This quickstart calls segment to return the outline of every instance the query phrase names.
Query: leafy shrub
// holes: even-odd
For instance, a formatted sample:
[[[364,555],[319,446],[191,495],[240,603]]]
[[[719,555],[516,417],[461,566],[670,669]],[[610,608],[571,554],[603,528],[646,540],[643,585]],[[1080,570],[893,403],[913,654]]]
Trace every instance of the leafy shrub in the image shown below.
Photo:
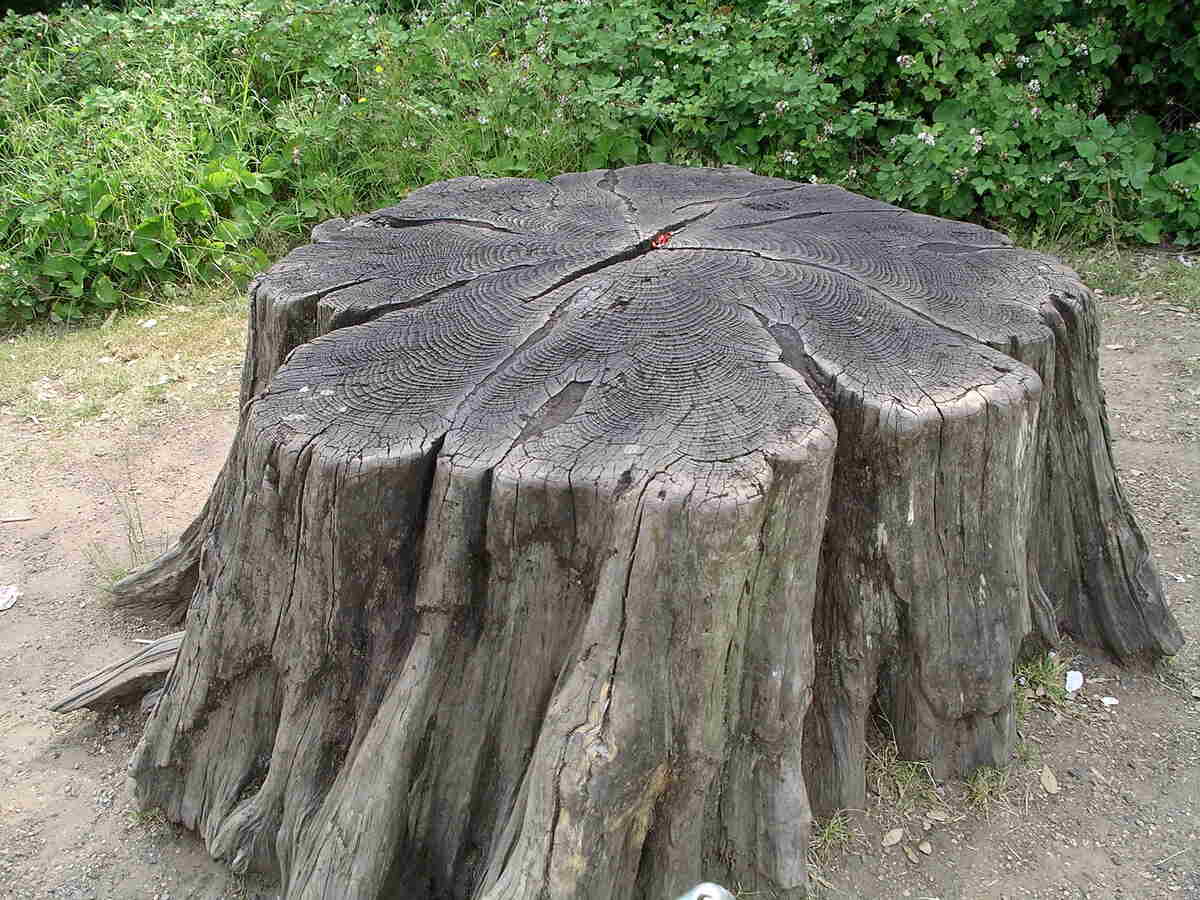
[[[737,5],[689,0],[434,0],[430,7],[337,0],[168,0],[118,11],[92,8],[0,20],[0,327],[48,316],[64,320],[107,311],[169,279],[246,278],[315,221],[396,200],[414,185],[463,174],[546,176],[565,170],[652,161],[744,165],[765,174],[831,182],[928,213],[1044,229],[1083,243],[1101,237],[1200,244],[1200,38],[1188,4],[1168,0],[748,0]]]
[[[315,0],[192,0],[185,4],[114,11],[94,9],[0,20],[0,47],[7,64],[0,78],[0,327],[45,317],[66,320],[106,311],[166,280],[246,277],[266,264],[265,252],[298,240],[310,223],[399,198],[414,184],[475,172],[549,175],[578,163],[579,138],[562,119],[552,128],[554,99],[529,69],[478,43],[469,13],[439,16],[381,13],[364,4]]]
[[[839,182],[884,199],[935,214],[1059,228],[1084,241],[1107,235],[1157,242],[1166,235],[1181,243],[1200,243],[1200,37],[1189,5],[1163,0],[892,0],[864,4],[855,0],[760,0],[734,6],[680,1],[619,0],[604,4],[586,1],[549,4],[542,24],[530,6],[513,16],[513,25],[526,21],[525,44],[539,45],[558,65],[577,74],[570,102],[587,129],[593,165],[673,158],[739,164],[788,177]]]

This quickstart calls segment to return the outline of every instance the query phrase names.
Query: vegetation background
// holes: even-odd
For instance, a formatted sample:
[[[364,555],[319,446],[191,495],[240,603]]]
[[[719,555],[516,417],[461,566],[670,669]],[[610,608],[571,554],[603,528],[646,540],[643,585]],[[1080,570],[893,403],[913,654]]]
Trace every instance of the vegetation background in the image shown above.
[[[0,27],[0,328],[95,317],[188,283],[249,277],[325,218],[395,202],[415,185],[465,174],[545,177],[562,171],[650,161],[742,165],[764,174],[833,183],[920,211],[983,221],[1038,239],[1081,245],[1104,238],[1185,247],[1200,243],[1200,36],[1191,3],[1175,0],[754,0],[726,4],[688,0],[441,0],[411,4],[401,0],[165,0],[148,5],[76,7],[19,15],[38,0],[12,0]]]

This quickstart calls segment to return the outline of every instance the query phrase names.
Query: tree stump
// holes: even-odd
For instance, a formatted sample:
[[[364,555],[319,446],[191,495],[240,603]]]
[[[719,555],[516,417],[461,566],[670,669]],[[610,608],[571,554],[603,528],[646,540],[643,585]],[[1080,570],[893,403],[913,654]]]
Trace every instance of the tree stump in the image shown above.
[[[125,601],[172,614],[187,606],[185,640],[131,765],[136,800],[199,832],[216,858],[281,873],[287,898],[666,898],[705,878],[786,897],[803,894],[810,816],[864,805],[864,728],[873,703],[887,715],[905,757],[929,760],[941,778],[1008,761],[1013,744],[1012,666],[1025,640],[1053,642],[1061,626],[1123,659],[1170,654],[1182,644],[1143,539],[1115,477],[1098,374],[1096,303],[1071,271],[984,228],[918,215],[840,190],[721,170],[643,166],[534,180],[464,178],[425,187],[392,208],[327,224],[254,284],[241,422],[228,462],[202,515],[164,559],[123,583]]]

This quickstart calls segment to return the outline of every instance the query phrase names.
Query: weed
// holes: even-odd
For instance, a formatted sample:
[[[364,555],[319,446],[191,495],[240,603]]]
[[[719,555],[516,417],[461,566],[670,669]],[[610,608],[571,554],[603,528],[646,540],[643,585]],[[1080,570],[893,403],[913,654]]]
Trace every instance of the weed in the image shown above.
[[[993,806],[1007,802],[1007,791],[1010,773],[1006,770],[983,765],[970,775],[965,784],[968,803],[984,815],[988,815]]]
[[[861,840],[862,836],[853,823],[847,811],[841,810],[826,819],[814,823],[809,850],[810,864],[817,865],[827,864],[834,855],[845,851],[856,841]]]
[[[1052,706],[1061,705],[1067,698],[1065,683],[1066,665],[1058,656],[1052,653],[1045,653],[1019,665],[1015,675],[1015,689],[1019,698],[1028,701],[1040,702]],[[1018,719],[1021,712],[1018,708]]]
[[[105,589],[110,589],[122,578],[145,565],[166,549],[166,541],[159,539],[148,540],[130,462],[126,457],[125,464],[125,485],[120,489],[105,478],[105,484],[117,504],[120,517],[124,527],[124,552],[119,556],[114,555],[104,546],[98,543],[91,544],[85,553],[95,569]]]
[[[836,183],[925,212],[1036,229],[1038,241],[1113,239],[1200,244],[1200,125],[1194,121],[1200,38],[1191,32],[1185,4],[1098,0],[1065,24],[1055,12],[1011,1],[952,0],[938,13],[830,0],[821,4],[766,0],[731,6],[692,4],[438,0],[418,6],[338,2],[333,16],[327,0],[166,0],[145,6],[68,8],[52,16],[7,16],[0,29],[0,327],[48,319],[71,322],[140,301],[162,283],[245,279],[314,221],[396,201],[416,185],[459,175],[543,177],[566,170],[643,162],[734,163],[793,179]],[[1179,289],[1196,297],[1190,275]]]
[[[900,759],[896,743],[893,739],[877,747],[868,746],[867,778],[874,784],[876,793],[882,800],[891,802],[899,814],[903,815],[922,805],[937,802],[937,786],[933,777],[931,765],[927,762]]]

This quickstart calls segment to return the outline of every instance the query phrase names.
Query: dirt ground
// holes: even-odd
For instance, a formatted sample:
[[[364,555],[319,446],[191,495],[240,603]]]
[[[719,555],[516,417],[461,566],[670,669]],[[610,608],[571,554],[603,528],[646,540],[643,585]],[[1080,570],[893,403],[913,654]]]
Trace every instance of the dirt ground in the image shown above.
[[[1189,642],[1175,659],[1153,671],[1118,668],[1095,654],[1064,644],[1059,659],[1088,680],[1073,700],[1032,697],[1020,749],[1008,774],[968,785],[922,780],[920,768],[877,763],[871,808],[850,818],[843,831],[830,828],[815,864],[816,896],[875,898],[1200,898],[1200,480],[1200,315],[1163,298],[1105,297],[1103,377],[1123,483],[1149,534],[1171,602]],[[137,710],[56,716],[45,708],[76,679],[138,648],[133,639],[157,636],[170,629],[111,610],[104,599],[105,560],[126,558],[129,509],[139,509],[147,535],[163,539],[176,534],[200,506],[234,433],[236,378],[225,376],[220,408],[164,404],[162,413],[133,426],[97,419],[55,430],[8,406],[0,411],[0,585],[19,585],[19,601],[0,616],[0,898],[193,898],[276,897],[272,884],[235,877],[208,856],[195,836],[131,807],[124,770],[142,724]],[[163,394],[186,390],[210,368],[157,386]],[[902,828],[898,842],[884,848],[882,837]],[[1049,793],[1043,770],[1050,770],[1059,792]]]

